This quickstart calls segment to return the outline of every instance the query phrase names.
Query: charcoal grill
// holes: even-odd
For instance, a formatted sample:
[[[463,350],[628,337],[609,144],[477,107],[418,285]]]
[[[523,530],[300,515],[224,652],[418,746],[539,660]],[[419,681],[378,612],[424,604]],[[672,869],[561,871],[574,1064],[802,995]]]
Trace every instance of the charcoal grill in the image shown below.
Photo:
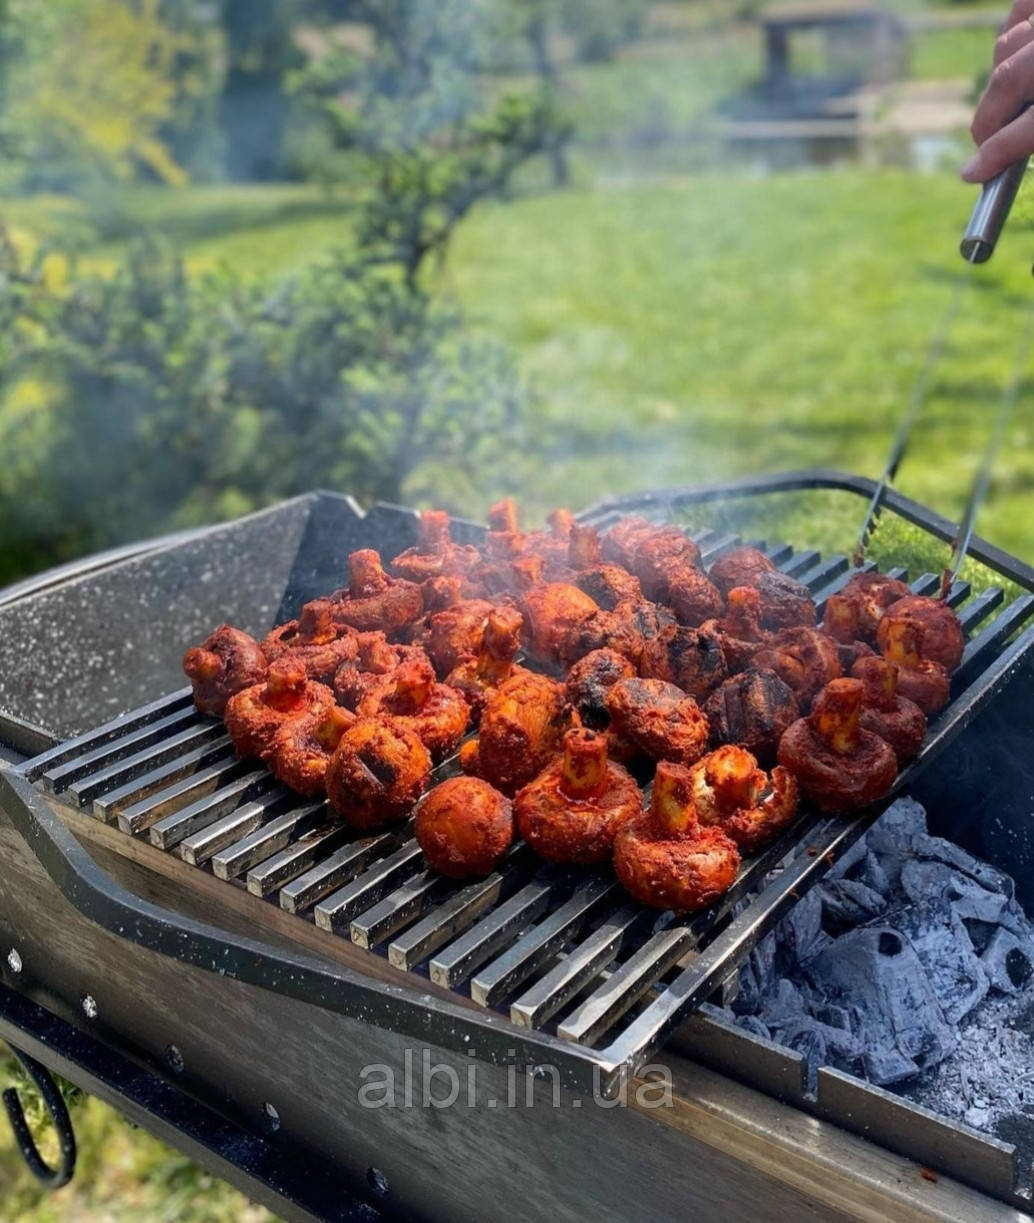
[[[283,1000],[373,1026],[404,1040],[429,1042],[460,1057],[474,1050],[480,1063],[547,1068],[575,1092],[614,1096],[676,1031],[709,1029],[706,1015],[685,1028],[687,1019],[735,975],[737,964],[810,886],[821,879],[887,805],[850,819],[807,813],[770,849],[747,861],[731,893],[710,911],[682,920],[644,910],[625,896],[611,874],[540,864],[520,845],[511,852],[495,876],[467,885],[456,885],[427,872],[407,827],[361,838],[328,822],[325,806],[297,799],[264,771],[236,760],[220,725],[193,712],[188,689],[137,704],[137,707],[83,734],[28,721],[20,709],[6,708],[8,741],[54,745],[0,774],[0,805],[38,865],[79,914],[112,938]],[[910,785],[1025,666],[1034,647],[1034,570],[977,540],[971,555],[1005,580],[975,593],[958,581],[949,593],[969,637],[951,705],[933,722],[920,759],[900,778],[895,794]],[[267,594],[256,619],[236,618],[257,632],[336,584],[347,550],[378,545],[386,554],[406,546],[416,534],[411,512],[383,505],[364,517],[347,499],[321,497],[285,534],[300,558],[282,576],[283,597],[274,615]],[[602,527],[626,512],[677,520],[688,508],[786,490],[837,489],[871,497],[872,483],[821,471],[704,489],[685,489],[597,504],[579,517]],[[173,676],[182,648],[223,616],[192,617],[145,669],[108,678],[116,690],[109,699],[127,704]],[[762,545],[783,571],[804,581],[820,603],[851,576],[849,561],[780,543]],[[92,598],[105,580],[104,568],[74,591],[64,583],[28,595],[38,617],[71,598]],[[948,543],[954,525],[892,492],[886,506],[925,532]],[[692,532],[707,562],[737,543],[737,536],[712,529]],[[116,565],[118,591],[157,563],[152,554]],[[225,547],[208,532],[171,550],[188,552],[187,570],[208,546]],[[938,574],[919,574],[910,583],[917,593],[935,593]],[[16,619],[25,599],[0,605],[0,640],[5,618]],[[147,888],[126,887],[124,861]],[[460,523],[457,535],[475,540],[479,528]],[[0,687],[0,733],[6,706],[14,705]],[[30,647],[23,669],[41,664]],[[187,599],[192,585],[181,577],[176,584]]]

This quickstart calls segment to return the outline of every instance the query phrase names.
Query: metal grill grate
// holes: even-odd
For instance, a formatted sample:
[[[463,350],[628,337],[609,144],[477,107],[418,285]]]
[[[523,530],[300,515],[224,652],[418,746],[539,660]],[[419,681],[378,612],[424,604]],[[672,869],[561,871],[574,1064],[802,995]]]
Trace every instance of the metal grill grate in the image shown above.
[[[185,689],[34,758],[22,769],[27,779],[59,800],[183,860],[328,932],[388,959],[399,970],[425,978],[511,1020],[521,1030],[533,1029],[598,1053],[601,1065],[636,1069],[686,1016],[725,982],[752,947],[813,883],[825,874],[879,812],[848,820],[805,812],[780,840],[745,863],[733,888],[709,911],[683,919],[647,910],[630,901],[610,872],[542,864],[525,845],[515,845],[496,874],[475,883],[456,884],[426,870],[409,824],[364,838],[332,822],[325,803],[302,801],[255,764],[237,761],[222,725],[196,715]],[[968,584],[958,582],[949,594],[969,638],[949,708],[933,721],[921,757],[898,781],[899,793],[995,692],[1034,643],[1034,595],[1008,599],[1000,587],[972,596]],[[775,544],[764,548],[779,568],[806,583],[820,603],[848,580],[849,560]],[[706,563],[740,542],[735,536],[695,532]],[[935,593],[940,579],[927,573],[911,584],[916,593]],[[456,770],[450,761],[438,770],[438,779]]]

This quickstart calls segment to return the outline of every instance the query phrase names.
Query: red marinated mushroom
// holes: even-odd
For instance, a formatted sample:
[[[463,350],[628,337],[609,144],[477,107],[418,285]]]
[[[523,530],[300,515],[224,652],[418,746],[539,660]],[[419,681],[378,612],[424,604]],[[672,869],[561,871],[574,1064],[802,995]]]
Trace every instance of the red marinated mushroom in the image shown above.
[[[446,684],[460,692],[469,705],[473,722],[478,723],[493,692],[517,670],[515,660],[520,648],[520,633],[523,621],[521,614],[515,607],[504,605],[490,611],[486,619],[481,645],[476,658],[470,658],[460,663],[446,678]]]
[[[877,641],[884,656],[900,642],[923,660],[940,664],[950,673],[959,665],[964,651],[965,641],[960,622],[952,609],[941,600],[911,595],[894,604],[883,616],[877,628]]]
[[[357,635],[353,629],[335,622],[331,599],[318,599],[305,604],[298,619],[290,621],[274,629],[267,635],[262,644],[263,651],[270,663],[289,653],[304,664],[308,678],[329,684],[342,664],[356,660],[359,651]]]
[[[727,597],[732,588],[743,586],[754,587],[761,574],[776,572],[776,566],[764,553],[757,549],[747,546],[741,546],[730,550],[722,554],[710,567],[709,578],[723,596]]]
[[[453,879],[482,878],[492,873],[514,840],[514,819],[510,800],[483,780],[473,777],[453,777],[433,788],[419,804],[415,818],[415,836],[431,869]]]
[[[333,693],[325,686],[307,679],[304,664],[288,655],[269,665],[265,682],[254,685],[233,695],[227,703],[224,714],[226,729],[240,757],[267,758],[277,732],[284,723],[303,716],[327,712],[335,704]]]
[[[417,657],[403,662],[383,679],[369,689],[359,704],[358,712],[361,717],[386,717],[412,727],[428,749],[433,759],[440,760],[457,748],[469,723],[470,710],[461,693],[447,685],[438,683],[429,660]]]
[[[195,707],[203,714],[221,716],[231,696],[264,680],[267,670],[267,660],[258,642],[246,633],[227,624],[222,624],[198,647],[193,647],[185,653],[182,665],[193,689]]]
[[[861,725],[890,744],[901,768],[919,754],[926,731],[926,719],[920,707],[898,693],[899,668],[882,658],[875,656],[858,660],[851,673],[864,684],[864,693]]]
[[[290,720],[280,726],[273,738],[268,758],[269,767],[276,777],[294,791],[312,798],[325,793],[325,776],[330,759],[342,736],[356,721],[356,716],[338,705],[331,708]]]
[[[709,738],[708,723],[697,703],[678,687],[658,679],[621,679],[608,691],[607,704],[614,731],[622,738],[629,741],[646,755],[656,760],[666,760],[688,765],[693,763],[706,752]]]
[[[552,861],[590,865],[606,861],[610,857],[615,837],[624,825],[642,812],[642,795],[635,781],[622,766],[607,759],[606,737],[586,728],[569,729],[564,738],[563,754],[515,795],[514,812],[520,836],[541,856]]]
[[[359,631],[381,631],[391,637],[417,622],[423,612],[423,596],[419,585],[401,578],[392,578],[384,570],[378,553],[371,548],[354,552],[349,557],[349,586],[331,596],[334,618],[340,623],[348,625]]]
[[[619,680],[635,678],[636,670],[627,658],[611,649],[600,649],[587,654],[568,671],[565,685],[567,697],[584,724],[593,729],[605,729],[609,723],[610,717],[607,705],[607,697],[610,690]]]
[[[740,746],[726,745],[706,756],[692,768],[693,806],[701,825],[718,825],[744,852],[754,852],[776,837],[791,824],[797,812],[799,799],[798,786],[794,777],[785,767],[777,766],[769,774],[759,768],[757,758],[750,752]]]
[[[663,680],[677,686],[694,699],[702,703],[727,678],[728,672],[725,654],[719,635],[706,628],[695,629],[681,626],[667,626],[645,642],[640,661],[639,671],[644,677]]]
[[[871,805],[891,790],[897,777],[898,767],[894,751],[882,738],[860,726],[865,685],[858,679],[838,679],[831,682],[817,697],[811,714],[795,723],[783,736],[778,753],[779,762],[796,777],[804,794],[824,811],[851,811]]]
[[[807,710],[817,693],[831,681],[840,677],[842,673],[839,652],[834,642],[820,630],[797,628],[784,631],[773,636],[768,646],[757,652],[752,663],[753,668],[773,670],[793,692],[802,710]]]
[[[729,679],[716,690],[703,707],[710,726],[712,745],[733,744],[744,747],[764,762],[774,761],[782,735],[799,718],[799,707],[792,691],[775,672],[763,669],[752,669]]]
[[[733,885],[742,862],[736,844],[719,828],[699,825],[692,802],[692,777],[690,769],[665,762],[658,765],[648,812],[628,823],[616,837],[614,849],[614,867],[620,883],[636,899],[649,906],[681,913],[693,912],[714,903]]]
[[[481,777],[509,796],[540,772],[559,749],[566,706],[562,686],[545,676],[522,670],[502,684],[490,698],[481,720],[478,739],[464,744],[460,754],[460,763],[464,771]]]
[[[331,806],[352,827],[365,830],[392,823],[406,816],[426,787],[431,771],[431,758],[425,745],[412,727],[394,718],[359,718],[342,736],[326,770],[326,790]]]

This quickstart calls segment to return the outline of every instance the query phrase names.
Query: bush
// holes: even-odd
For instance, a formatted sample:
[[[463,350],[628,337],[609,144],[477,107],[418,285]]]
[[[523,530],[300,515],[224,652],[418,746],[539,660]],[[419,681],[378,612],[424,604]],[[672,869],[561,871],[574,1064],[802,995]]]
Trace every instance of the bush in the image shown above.
[[[245,283],[225,273],[189,280],[179,259],[154,242],[136,246],[115,276],[54,276],[54,257],[41,250],[27,259],[7,240],[0,248],[0,450],[9,459],[0,470],[0,536],[9,548],[6,578],[35,565],[166,529],[232,515],[322,485],[363,497],[400,500],[420,493],[420,464],[457,474],[452,493],[477,490],[479,473],[513,441],[524,399],[504,352],[464,334],[457,312],[405,287],[397,270],[365,266],[339,255],[272,289]]]

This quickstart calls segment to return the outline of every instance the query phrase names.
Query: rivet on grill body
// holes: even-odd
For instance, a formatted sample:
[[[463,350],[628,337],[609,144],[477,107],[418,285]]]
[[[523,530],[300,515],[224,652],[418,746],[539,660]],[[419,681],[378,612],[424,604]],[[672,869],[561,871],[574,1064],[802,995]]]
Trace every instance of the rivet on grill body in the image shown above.
[[[263,1109],[266,1124],[268,1129],[273,1133],[278,1131],[281,1123],[279,1113],[275,1106],[269,1102],[264,1102]]]
[[[81,1004],[82,1010],[87,1019],[94,1020],[98,1017],[99,1009],[95,999],[90,995],[85,995],[82,999]]]
[[[165,1051],[165,1058],[168,1065],[174,1073],[179,1074],[183,1072],[185,1064],[183,1056],[178,1047],[174,1044],[170,1044]]]
[[[367,1171],[366,1178],[371,1189],[377,1196],[386,1196],[389,1191],[389,1181],[385,1174],[380,1170],[371,1166]]]
[[[8,953],[6,960],[8,968],[12,974],[17,975],[21,973],[23,969],[23,963],[20,954],[16,949],[12,948]]]

